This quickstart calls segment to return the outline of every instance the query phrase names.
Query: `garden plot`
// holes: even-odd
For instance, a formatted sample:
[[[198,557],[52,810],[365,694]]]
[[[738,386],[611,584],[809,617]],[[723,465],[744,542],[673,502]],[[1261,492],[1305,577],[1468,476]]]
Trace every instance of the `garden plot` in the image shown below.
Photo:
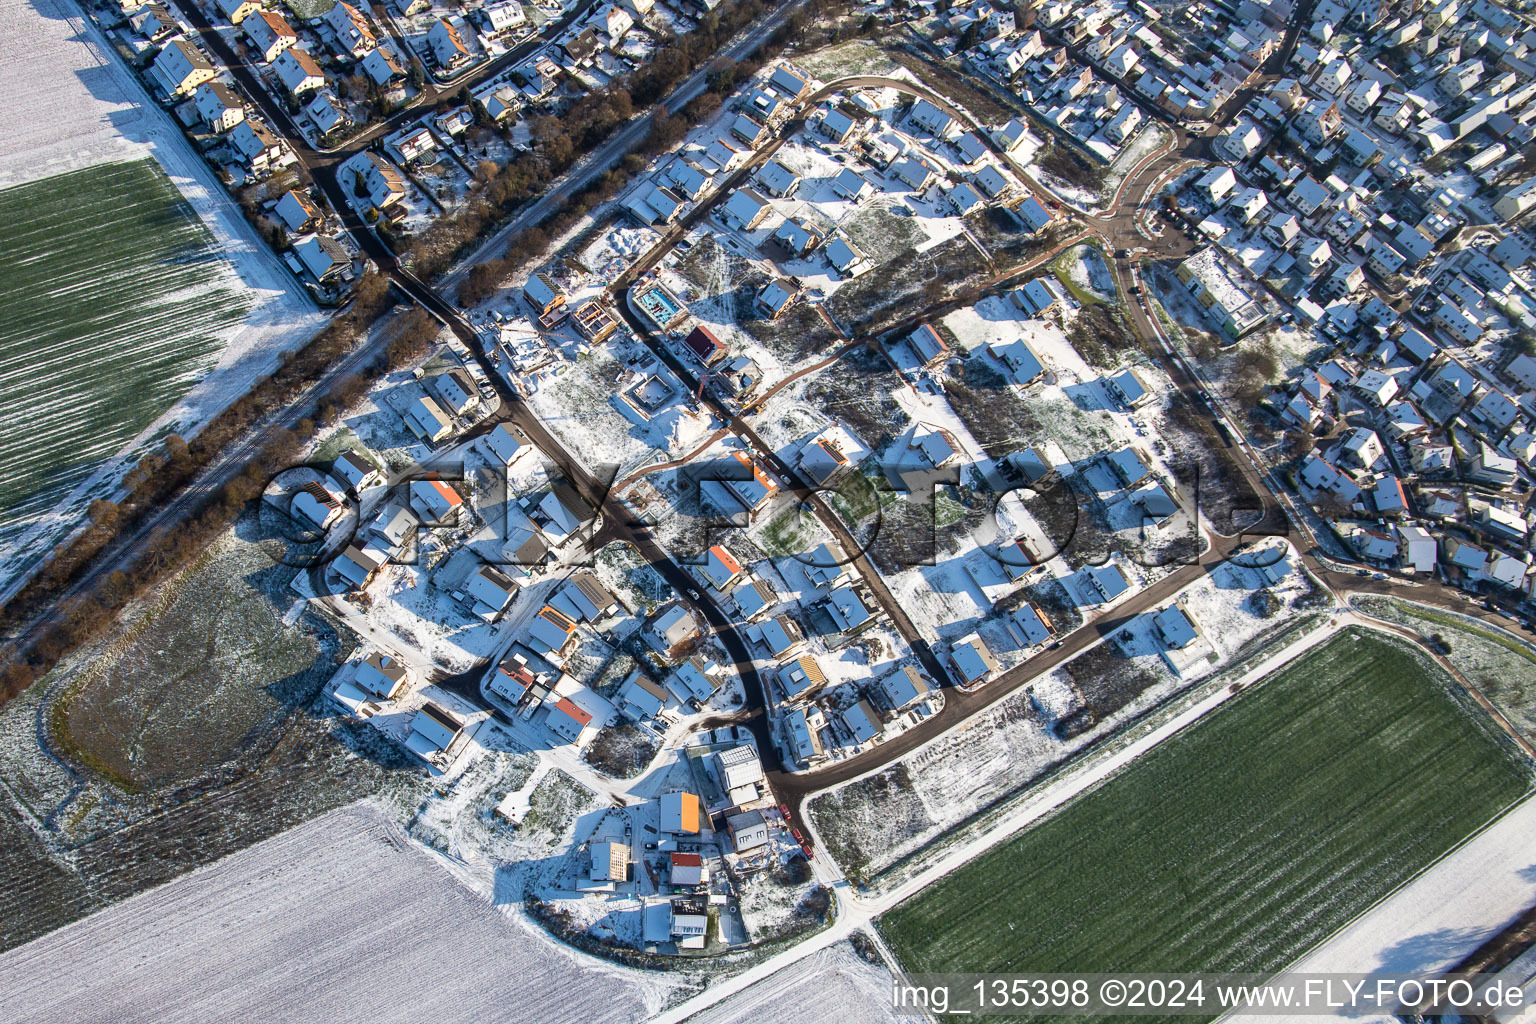
[[[854,75],[893,77],[911,77],[878,44],[867,40],[856,40],[824,48],[795,57],[797,66],[816,79],[828,81]]]
[[[900,201],[892,197],[876,195],[840,224],[840,230],[876,265],[887,263],[928,242],[928,235]],[[902,212],[895,212],[899,206]]]
[[[852,335],[875,329],[875,325],[897,319],[897,315],[926,302],[938,301],[953,288],[976,282],[987,270],[987,264],[972,241],[965,237],[952,237],[924,250],[909,250],[873,271],[861,274],[845,285],[825,304],[829,313]]]
[[[1153,749],[1102,785],[962,867],[882,917],[879,927],[908,971],[981,970],[1147,970],[1272,972],[1285,966],[1530,792],[1531,768],[1480,712],[1457,698],[1447,677],[1412,649],[1380,634],[1352,629],[1337,636]]]
[[[1178,676],[1164,663],[1162,642],[1153,634],[1149,615],[1138,616],[1129,626],[878,773],[830,791],[812,803],[817,829],[841,865],[867,879],[970,818],[1027,788],[1073,754],[1099,742],[1219,668],[1245,656],[1313,604],[1315,597],[1311,582],[1294,573],[1275,589],[1260,589],[1258,571],[1226,563],[1179,594],[1217,658]],[[983,629],[983,636],[1002,660],[1019,643]],[[901,605],[918,621],[917,596],[900,590],[899,578],[889,582]],[[943,628],[945,634],[969,632],[975,623]],[[976,617],[976,605],[956,611]]]
[[[654,228],[640,227],[621,221],[602,231],[594,240],[564,262],[568,272],[574,272],[569,286],[576,290],[595,286],[601,289],[615,279],[637,259],[657,243],[661,236]]]
[[[588,957],[549,939],[513,905],[496,909],[457,884],[432,858],[409,843],[376,809],[354,806],[331,814],[0,957],[0,986],[8,993],[7,1012],[21,1019],[87,1019],[99,1012],[102,986],[109,986],[122,1005],[152,1006],[185,1020],[257,1018],[278,1021],[367,1018],[374,1021],[418,1021],[425,1015],[456,1019],[501,1015],[514,1004],[542,1022],[626,1022],[649,1018],[681,994],[682,981],[672,975],[629,970]]]

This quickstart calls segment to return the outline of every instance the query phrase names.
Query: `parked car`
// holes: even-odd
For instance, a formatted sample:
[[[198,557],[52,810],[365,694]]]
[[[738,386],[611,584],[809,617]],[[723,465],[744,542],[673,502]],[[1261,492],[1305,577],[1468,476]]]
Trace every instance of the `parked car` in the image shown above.
[[[805,844],[801,844],[801,851],[807,861],[814,860],[814,853],[810,846]]]
[[[805,840],[803,835],[798,828],[791,828],[791,836],[798,844],[805,845]]]

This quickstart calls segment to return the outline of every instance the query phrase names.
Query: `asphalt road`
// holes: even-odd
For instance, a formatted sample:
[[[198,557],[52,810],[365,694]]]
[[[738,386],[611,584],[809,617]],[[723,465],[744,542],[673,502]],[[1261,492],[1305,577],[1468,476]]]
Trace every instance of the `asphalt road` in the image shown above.
[[[331,168],[395,124],[419,116],[419,110],[406,111],[342,149],[326,154],[307,148],[288,114],[191,5],[187,5],[189,21],[202,30],[206,46],[228,65],[270,122],[287,136],[359,244],[403,292],[445,322],[474,354],[502,400],[504,417],[517,425],[603,514],[605,521],[597,539],[632,542],[677,592],[716,631],[745,681],[751,705],[744,714],[766,758],[778,759],[764,709],[770,698],[750,652],[729,618],[703,591],[697,600],[686,596],[699,585],[659,544],[549,432],[485,357],[473,327],[442,294],[410,275],[353,212]],[[807,773],[770,772],[774,784],[796,807],[806,795],[881,767],[1014,692],[1041,673],[1050,671],[1135,615],[1158,606],[1238,549],[1241,539],[1215,536],[1198,565],[1184,566],[1133,597],[1106,618],[1094,621],[1062,638],[1060,643],[973,691],[946,687],[946,706],[940,713],[863,755]],[[260,429],[222,454],[196,482],[131,534],[114,542],[95,569],[65,594],[76,595],[102,575],[128,563],[137,544],[179,518],[237,473],[276,428],[290,426],[309,413],[337,378],[364,366],[374,353],[364,345],[333,367],[316,386],[284,409],[274,410]],[[1083,217],[1089,231],[1117,249],[1148,244],[1159,255],[1176,255],[1185,249],[1178,232],[1150,241],[1136,227],[1137,203],[1127,210],[1119,200],[1132,192],[1133,183],[1151,181],[1201,144],[1175,126],[1176,144],[1128,175],[1110,212]],[[632,122],[570,172],[559,184],[486,241],[465,266],[557,209],[560,193],[578,190],[644,140],[647,126],[643,118]],[[792,469],[782,463],[747,423],[711,397],[712,409],[760,451],[796,493],[809,500],[830,526],[842,523]],[[860,566],[875,593],[937,681],[947,677],[870,565]],[[1308,551],[1303,564],[1333,587],[1346,592],[1391,594],[1401,591],[1399,580],[1362,578],[1334,571]],[[1233,460],[1265,503],[1265,526],[1285,533],[1284,516],[1262,471],[1246,457]],[[1409,597],[1503,625],[1499,617],[1437,587],[1420,585]],[[1198,377],[1171,352],[1160,361],[1194,408],[1209,407]],[[726,53],[739,57],[763,41],[801,0],[795,0],[743,35]],[[543,43],[531,40],[525,47],[449,87],[455,90],[494,74]],[[702,70],[681,84],[667,100],[668,110],[678,110],[703,89],[706,75]],[[1138,334],[1156,346],[1157,334],[1143,299],[1126,304]],[[871,78],[869,85],[894,86],[926,96],[968,124],[970,120],[946,100],[908,82]],[[653,340],[653,349],[685,382],[697,380],[669,349]],[[1113,260],[1123,291],[1133,273],[1131,259]],[[651,337],[622,301],[615,303],[641,337]],[[816,99],[851,84],[846,81],[818,92]],[[1287,32],[1285,48],[1295,47],[1295,26]],[[1033,188],[1039,185],[1015,167]],[[846,536],[849,551],[860,547]],[[750,167],[767,159],[768,149]]]

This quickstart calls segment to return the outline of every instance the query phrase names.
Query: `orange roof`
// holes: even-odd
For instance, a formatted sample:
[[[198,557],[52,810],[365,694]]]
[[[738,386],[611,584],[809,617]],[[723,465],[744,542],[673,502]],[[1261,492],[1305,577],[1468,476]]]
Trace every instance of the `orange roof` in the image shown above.
[[[577,624],[552,606],[547,605],[537,614],[543,619],[568,634],[574,632]]]
[[[737,573],[741,571],[741,567],[738,561],[722,545],[715,545],[709,549],[710,553],[720,560],[727,569],[733,573]]]
[[[699,831],[699,799],[696,794],[682,792],[677,794],[680,801],[680,831],[696,833]]]
[[[296,34],[281,15],[264,10],[258,12],[259,16],[276,35],[283,36],[292,36],[296,38]]]
[[[738,462],[744,466],[750,468],[757,482],[767,491],[771,493],[777,491],[777,485],[761,466],[744,453],[738,451],[732,453]]]
[[[462,498],[450,487],[440,481],[433,480],[429,482],[438,492],[443,499],[452,507],[456,507],[462,503]]]
[[[702,858],[700,854],[694,853],[686,853],[673,851],[671,854],[671,863],[675,866],[696,867],[702,865]]]
[[[840,465],[847,462],[846,457],[835,443],[827,439],[823,439],[817,442],[824,452],[830,456],[836,464]]]
[[[592,716],[587,712],[572,702],[569,698],[562,697],[554,704],[557,708],[583,726],[589,724]]]

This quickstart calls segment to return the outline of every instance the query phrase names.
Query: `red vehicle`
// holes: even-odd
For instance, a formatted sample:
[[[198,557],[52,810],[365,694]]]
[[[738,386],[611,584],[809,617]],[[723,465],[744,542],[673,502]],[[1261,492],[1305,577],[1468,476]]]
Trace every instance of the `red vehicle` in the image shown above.
[[[814,860],[814,854],[812,849],[808,844],[802,843],[800,848],[804,856],[807,861]]]
[[[806,845],[804,837],[798,828],[791,828],[791,834],[794,840],[802,846]]]
[[[778,810],[783,820],[788,821],[791,817],[791,813],[787,804],[782,803],[778,805]]]

